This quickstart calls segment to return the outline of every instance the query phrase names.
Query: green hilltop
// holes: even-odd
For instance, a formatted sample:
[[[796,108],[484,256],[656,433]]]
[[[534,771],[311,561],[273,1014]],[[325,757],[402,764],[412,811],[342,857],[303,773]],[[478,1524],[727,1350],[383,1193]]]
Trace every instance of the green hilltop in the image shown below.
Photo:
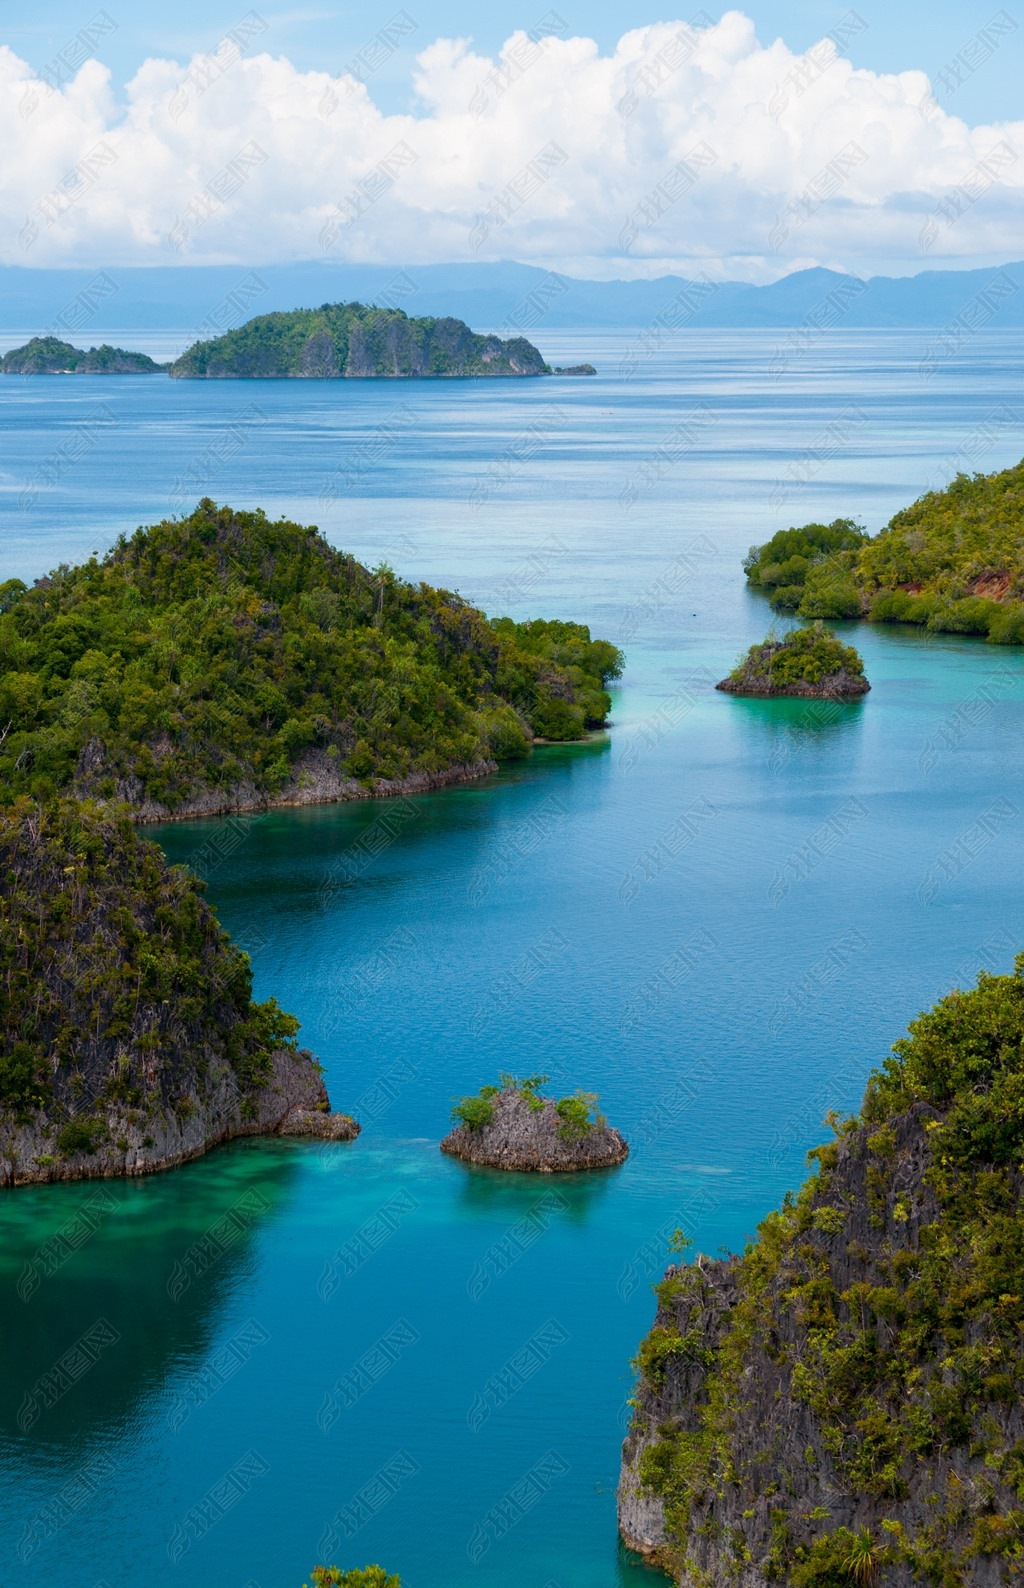
[[[503,376],[537,376],[554,373],[535,347],[522,336],[506,340],[473,332],[460,319],[410,318],[403,311],[352,303],[261,315],[211,341],[196,343],[169,367],[173,378],[323,378]]]
[[[76,567],[61,566],[29,588],[15,578],[0,586],[0,777],[9,796],[27,793],[42,801],[64,792],[127,801],[146,815],[267,803],[292,788],[291,803],[390,791],[485,773],[497,760],[528,755],[533,739],[574,740],[605,721],[610,702],[604,686],[621,668],[621,653],[574,622],[492,620],[452,592],[404,582],[386,565],[372,571],[330,546],[317,529],[204,502],[187,518],[141,528],[103,557]]]
[[[997,644],[1024,644],[1024,462],[991,475],[959,475],[945,490],[929,492],[895,515],[878,535],[870,538],[849,519],[782,530],[763,545],[752,547],[744,563],[749,585],[766,593],[777,610],[794,612],[801,618],[854,618],[925,625],[933,631],[983,635]]]
[[[105,345],[85,351],[51,336],[31,338],[28,343],[7,353],[0,361],[0,375],[74,373],[85,374],[166,373],[169,365],[157,363],[147,355]]]

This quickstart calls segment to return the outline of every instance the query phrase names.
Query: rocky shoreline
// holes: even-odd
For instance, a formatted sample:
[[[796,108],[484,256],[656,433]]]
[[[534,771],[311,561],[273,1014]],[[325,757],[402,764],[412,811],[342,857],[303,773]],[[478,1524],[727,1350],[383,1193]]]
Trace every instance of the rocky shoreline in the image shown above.
[[[182,1097],[175,1108],[145,1114],[116,1104],[90,1114],[90,1123],[100,1120],[105,1136],[91,1149],[62,1151],[57,1144],[58,1132],[42,1113],[30,1122],[19,1122],[9,1114],[0,1115],[0,1187],[85,1179],[133,1177],[165,1170],[199,1157],[217,1145],[244,1136],[309,1136],[337,1142],[355,1139],[362,1127],[347,1115],[330,1112],[328,1095],[318,1066],[308,1050],[279,1050],[273,1056],[273,1076],[257,1093],[242,1093],[230,1064],[212,1065],[205,1094]]]
[[[475,1129],[460,1123],[440,1144],[440,1151],[470,1163],[512,1171],[550,1173],[579,1171],[615,1166],[627,1159],[629,1148],[621,1134],[600,1120],[578,1133],[570,1133],[555,1101],[507,1086],[493,1096],[494,1121]]]
[[[307,751],[295,764],[292,780],[278,794],[268,795],[251,782],[240,783],[227,790],[206,787],[172,808],[145,796],[141,780],[133,774],[116,780],[115,800],[130,806],[133,821],[139,825],[334,803],[426,793],[488,776],[499,770],[497,761],[487,758],[434,773],[417,772],[401,779],[374,779],[369,785],[348,775],[323,751]],[[82,752],[73,791],[77,798],[93,798],[103,804],[94,789],[107,772],[102,745],[93,740]]]
[[[844,701],[861,697],[870,691],[871,686],[863,676],[855,676],[845,671],[840,671],[826,676],[814,683],[801,679],[784,687],[764,686],[763,678],[759,683],[745,683],[729,677],[716,684],[717,690],[735,695],[762,698],[795,697]]]

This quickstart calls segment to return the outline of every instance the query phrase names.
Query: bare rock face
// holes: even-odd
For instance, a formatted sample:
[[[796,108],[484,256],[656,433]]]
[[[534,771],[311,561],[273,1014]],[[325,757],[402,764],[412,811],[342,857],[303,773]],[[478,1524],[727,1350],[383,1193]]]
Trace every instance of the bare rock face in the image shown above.
[[[789,1581],[816,1588],[860,1581],[882,1588],[913,1588],[922,1581],[988,1588],[1017,1581],[1014,1546],[1021,1547],[1020,1452],[1024,1451],[1021,1351],[996,1313],[1019,1306],[1018,1284],[975,1318],[965,1315],[981,1283],[1000,1290],[1004,1275],[985,1276],[985,1239],[961,1236],[955,1210],[942,1209],[931,1181],[930,1137],[942,1117],[927,1103],[917,1103],[879,1130],[863,1125],[827,1150],[809,1195],[770,1218],[748,1256],[670,1266],[660,1287],[654,1327],[641,1346],[633,1422],[623,1447],[618,1503],[619,1530],[624,1543],[688,1588],[764,1588]],[[991,1200],[991,1261],[1011,1267],[1004,1240],[1020,1243],[1024,1174],[1014,1166],[999,1175],[984,1167],[976,1183]],[[925,1264],[942,1261],[962,1287],[937,1285]],[[1007,1343],[1016,1373],[997,1373],[997,1336]],[[859,1546],[863,1569],[851,1569]]]
[[[495,1121],[476,1130],[461,1124],[440,1143],[442,1152],[478,1164],[515,1171],[570,1172],[620,1165],[628,1155],[628,1145],[618,1131],[599,1122],[579,1136],[567,1136],[565,1122],[557,1113],[555,1100],[529,1097],[515,1088],[507,1087],[493,1097]]]
[[[266,1086],[246,1095],[229,1063],[212,1062],[203,1088],[181,1096],[173,1107],[153,1111],[141,1119],[137,1110],[114,1104],[90,1112],[90,1123],[99,1123],[90,1148],[61,1150],[58,1133],[43,1116],[20,1124],[8,1114],[0,1115],[0,1185],[9,1186],[65,1180],[135,1176],[163,1170],[204,1155],[211,1147],[238,1137],[258,1135],[294,1135],[341,1141],[354,1139],[362,1128],[347,1115],[330,1112],[327,1091],[310,1051],[279,1050],[274,1056],[272,1077]]]
[[[750,681],[738,680],[731,677],[722,680],[715,686],[717,690],[736,695],[743,695],[761,698],[790,697],[847,700],[859,698],[870,691],[871,686],[863,676],[852,675],[843,669],[823,676],[815,682],[799,679],[783,687],[767,685],[762,678],[754,678]]]
[[[233,1137],[283,1132],[344,1140],[358,1133],[358,1125],[331,1112],[320,1068],[309,1051],[292,1044],[299,1023],[271,1001],[253,1002],[249,961],[229,942],[203,896],[203,885],[187,869],[168,866],[162,851],[138,836],[128,815],[65,799],[44,807],[23,799],[0,816],[0,951],[6,971],[0,1003],[0,1185],[144,1174],[186,1161]]]

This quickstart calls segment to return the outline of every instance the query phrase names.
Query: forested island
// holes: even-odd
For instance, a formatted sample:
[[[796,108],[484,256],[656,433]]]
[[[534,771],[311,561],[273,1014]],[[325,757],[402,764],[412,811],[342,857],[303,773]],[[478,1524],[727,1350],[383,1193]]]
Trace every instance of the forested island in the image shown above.
[[[189,517],[140,529],[105,556],[76,567],[61,566],[29,588],[17,578],[0,585],[0,774],[9,798],[24,793],[42,801],[63,793],[126,804],[139,820],[414,792],[484,775],[505,759],[527,756],[535,740],[576,741],[606,721],[611,702],[604,685],[622,669],[621,652],[574,622],[489,620],[455,593],[403,582],[386,564],[372,571],[330,546],[318,530],[204,501]]]
[[[303,379],[449,377],[530,377],[555,374],[532,343],[519,336],[508,340],[475,333],[462,321],[454,318],[410,318],[403,311],[349,303],[261,315],[213,340],[197,343],[169,366],[170,376],[180,379],[281,378]]]
[[[128,351],[105,344],[85,351],[51,336],[31,338],[27,344],[9,352],[0,359],[0,374],[9,375],[70,374],[124,374],[129,373],[166,374],[170,365],[158,363],[145,354]]]
[[[196,1157],[216,1143],[242,1135],[279,1133],[351,1139],[360,1127],[346,1115],[331,1115],[319,1068],[308,1051],[296,1049],[297,1021],[270,1001],[253,1002],[248,957],[232,946],[203,897],[204,884],[183,867],[169,867],[157,846],[138,838],[127,811],[102,811],[90,802],[58,800],[44,806],[24,795],[10,803],[0,818],[0,1184],[142,1174]]]
[[[776,610],[796,613],[800,618],[856,618],[921,625],[932,631],[981,635],[998,644],[1024,644],[1024,462],[991,475],[959,475],[945,490],[929,492],[897,514],[877,536],[871,538],[849,518],[780,531],[763,545],[753,546],[743,564],[750,586],[767,594]]]
[[[1017,1580],[1024,1534],[1024,1107],[1024,955],[1011,976],[980,975],[976,990],[954,992],[916,1020],[869,1081],[860,1116],[833,1122],[836,1139],[812,1153],[818,1172],[764,1221],[743,1255],[670,1266],[659,1286],[656,1322],[639,1349],[633,1423],[624,1450],[618,1519],[624,1541],[685,1583],[838,1588],[845,1584],[999,1584]]]
[[[845,645],[819,621],[812,626],[792,630],[781,636],[771,633],[763,643],[753,645],[729,675],[715,686],[718,690],[733,694],[765,697],[798,696],[837,699],[860,697],[871,689],[864,675],[863,661],[856,649]]]

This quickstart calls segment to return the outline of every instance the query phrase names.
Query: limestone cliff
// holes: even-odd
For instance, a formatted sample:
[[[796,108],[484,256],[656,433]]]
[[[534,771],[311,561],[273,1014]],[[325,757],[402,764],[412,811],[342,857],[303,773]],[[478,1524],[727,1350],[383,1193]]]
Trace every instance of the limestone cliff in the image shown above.
[[[272,1001],[253,1003],[248,959],[231,945],[202,896],[204,885],[183,869],[168,867],[159,849],[137,837],[129,816],[67,799],[47,809],[22,798],[0,818],[0,1184],[144,1173],[198,1156],[219,1141],[247,1134],[315,1134],[345,1140],[360,1129],[348,1116],[331,1115],[320,1071],[309,1052],[294,1047],[298,1024]]]
[[[692,1588],[731,1583],[750,1588],[783,1581],[797,1588],[837,1588],[858,1582],[906,1588],[913,1582],[988,1587],[1018,1581],[1024,1554],[1024,1216],[1024,1113],[1019,1106],[1024,1026],[1024,956],[1014,977],[982,977],[976,991],[954,994],[917,1022],[869,1087],[861,1119],[838,1127],[838,1140],[817,1152],[819,1170],[801,1192],[768,1218],[744,1256],[670,1267],[659,1287],[655,1325],[640,1347],[634,1419],[623,1450],[618,1522],[625,1542]]]

